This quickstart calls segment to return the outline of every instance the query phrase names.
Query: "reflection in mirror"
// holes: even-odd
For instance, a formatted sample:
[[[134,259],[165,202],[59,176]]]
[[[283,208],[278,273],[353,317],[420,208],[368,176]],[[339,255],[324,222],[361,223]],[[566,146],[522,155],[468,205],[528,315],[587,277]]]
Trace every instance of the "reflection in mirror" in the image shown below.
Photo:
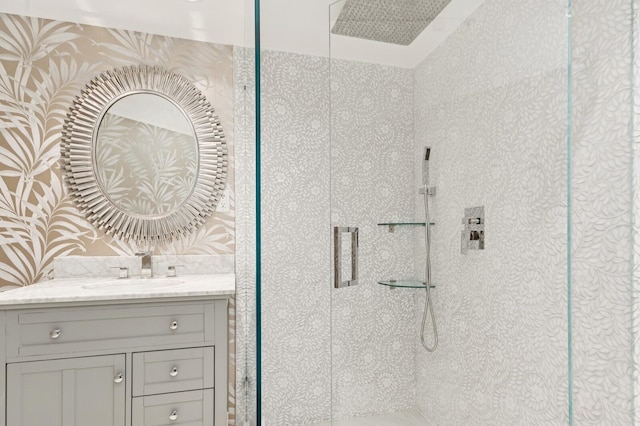
[[[95,144],[96,176],[101,189],[116,207],[133,215],[163,217],[179,209],[188,198],[193,190],[198,169],[198,147],[193,127],[183,112],[171,101],[162,96],[152,93],[133,93],[119,99],[110,106],[99,123]]]

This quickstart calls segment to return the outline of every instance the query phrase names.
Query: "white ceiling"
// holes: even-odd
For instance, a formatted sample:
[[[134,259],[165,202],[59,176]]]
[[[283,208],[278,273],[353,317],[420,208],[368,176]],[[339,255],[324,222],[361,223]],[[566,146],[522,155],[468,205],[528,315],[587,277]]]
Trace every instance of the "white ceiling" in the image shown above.
[[[45,18],[108,27],[140,31],[149,33],[225,44],[253,46],[254,42],[254,0],[201,0],[197,1],[179,0],[4,0],[0,6],[0,12]],[[328,57],[330,50],[332,57],[412,68],[420,62],[485,0],[453,0],[443,11],[410,46],[401,46],[333,35],[329,41],[330,18],[336,19],[343,1],[327,0],[261,0],[261,48]]]

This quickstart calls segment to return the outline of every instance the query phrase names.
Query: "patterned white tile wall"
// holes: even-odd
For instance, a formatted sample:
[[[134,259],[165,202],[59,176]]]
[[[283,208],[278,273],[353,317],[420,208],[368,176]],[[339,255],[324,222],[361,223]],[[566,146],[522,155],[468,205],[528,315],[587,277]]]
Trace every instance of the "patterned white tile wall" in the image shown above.
[[[262,147],[262,282],[262,390],[263,417],[267,425],[290,425],[328,417],[330,413],[330,300],[329,273],[329,68],[327,59],[269,51],[262,53],[261,63]]]
[[[357,226],[359,230],[359,286],[332,291],[332,337],[333,415],[335,419],[378,413],[401,411],[415,407],[415,383],[413,343],[416,333],[413,327],[413,295],[417,290],[390,289],[377,284],[378,279],[413,278],[413,235],[421,229],[397,227],[394,233],[376,224],[387,221],[413,221],[413,194],[418,190],[413,184],[412,154],[413,149],[413,71],[405,69],[343,61],[331,61],[331,220],[333,226]]]
[[[431,145],[431,173],[438,192],[432,199],[432,217],[435,222],[432,244],[435,307],[440,337],[438,350],[429,355],[416,340],[417,362],[417,406],[432,424],[531,424],[567,424],[567,336],[566,189],[567,33],[566,14],[557,1],[526,0],[517,2],[488,1],[415,71],[415,162],[418,166],[424,145]],[[486,211],[486,250],[460,255],[461,221],[465,208],[483,205]],[[424,265],[422,253],[418,252],[415,265],[420,272]],[[423,296],[415,304],[419,313],[423,308]]]
[[[516,424],[567,423],[566,204],[566,58],[566,42],[562,37],[546,40],[547,34],[568,31],[557,2],[522,1],[515,7],[504,1],[488,1],[471,20],[416,70],[416,159],[423,144],[430,143],[439,193],[435,200],[435,273],[439,288],[436,299],[442,343],[438,354],[418,356],[418,406],[433,423]],[[574,1],[573,56],[572,234],[574,413],[575,424],[631,424],[632,403],[630,218],[630,62],[631,18],[630,1]],[[482,204],[487,207],[487,250],[464,257],[459,255],[459,220],[463,207]],[[482,88],[482,80],[470,81],[460,77],[491,72],[504,77],[504,83]],[[526,52],[524,63],[554,58],[555,66],[524,72],[520,64],[521,52]],[[539,27],[531,33],[512,26],[531,21]],[[455,70],[455,63],[474,64],[465,70]],[[538,58],[537,54],[546,49],[557,54]],[[519,61],[512,64],[502,62],[505,54]]]
[[[573,84],[572,207],[573,341],[572,349],[574,368],[574,424],[632,424],[633,413],[632,350],[632,244],[631,235],[632,213],[631,161],[632,157],[632,100],[631,69],[632,9],[630,0],[592,0],[574,2],[573,11]],[[635,43],[639,40],[636,32]]]

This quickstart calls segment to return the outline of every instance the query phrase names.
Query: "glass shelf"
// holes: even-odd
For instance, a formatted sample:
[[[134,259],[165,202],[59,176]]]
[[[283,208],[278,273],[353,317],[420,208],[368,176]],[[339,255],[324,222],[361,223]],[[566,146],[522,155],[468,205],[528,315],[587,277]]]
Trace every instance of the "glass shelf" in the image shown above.
[[[387,226],[389,231],[390,232],[394,232],[395,225],[396,226],[425,226],[425,222],[381,222],[383,223],[378,223],[378,226]],[[435,223],[430,221],[430,225],[435,225]]]
[[[425,282],[418,280],[383,280],[378,282],[378,284],[386,286],[393,288],[425,288]],[[436,288],[432,284],[431,288]]]

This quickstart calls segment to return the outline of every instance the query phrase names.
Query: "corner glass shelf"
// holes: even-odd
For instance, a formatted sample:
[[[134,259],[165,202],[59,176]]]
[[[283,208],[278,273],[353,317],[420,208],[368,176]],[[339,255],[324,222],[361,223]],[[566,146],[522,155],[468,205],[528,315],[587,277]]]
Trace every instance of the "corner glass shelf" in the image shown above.
[[[390,232],[394,232],[395,227],[398,226],[425,226],[425,222],[382,222],[377,224],[379,225],[377,226],[387,226],[389,231]],[[436,224],[434,222],[430,222],[431,226]]]
[[[377,282],[378,284],[389,287],[394,288],[425,288],[425,282],[418,280],[382,280]],[[432,284],[431,288],[436,288]]]

